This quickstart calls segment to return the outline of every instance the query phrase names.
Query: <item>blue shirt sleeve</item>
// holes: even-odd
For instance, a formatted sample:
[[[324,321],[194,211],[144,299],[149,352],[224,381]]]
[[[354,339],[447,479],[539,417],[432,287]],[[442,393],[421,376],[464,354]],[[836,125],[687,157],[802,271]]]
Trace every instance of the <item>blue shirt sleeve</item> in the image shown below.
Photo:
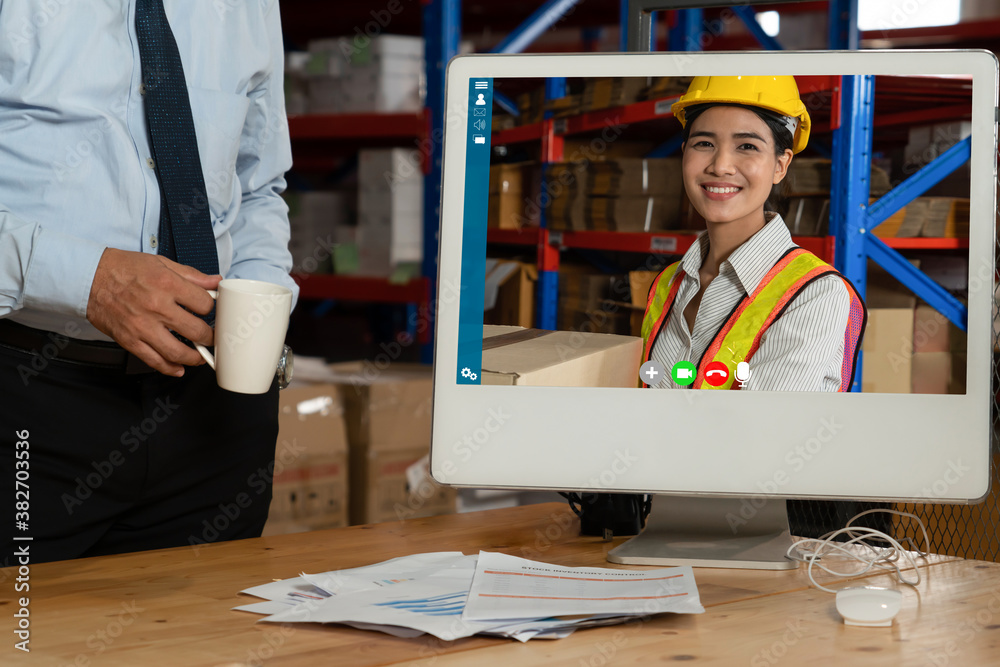
[[[283,174],[291,168],[292,160],[284,98],[283,83],[284,54],[277,1],[271,2],[265,18],[271,55],[271,67],[249,94],[250,102],[237,156],[236,171],[242,195],[239,213],[231,229],[233,252],[232,264],[227,277],[254,279],[288,286],[293,292],[293,309],[300,290],[289,274],[292,269],[292,258],[288,247],[290,235],[287,206],[281,196],[287,185]]]

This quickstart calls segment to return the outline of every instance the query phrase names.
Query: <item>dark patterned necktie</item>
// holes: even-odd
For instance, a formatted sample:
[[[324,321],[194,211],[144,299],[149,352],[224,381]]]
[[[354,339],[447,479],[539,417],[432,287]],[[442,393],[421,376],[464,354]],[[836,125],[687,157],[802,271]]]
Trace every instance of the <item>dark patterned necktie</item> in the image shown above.
[[[149,129],[156,171],[162,195],[159,229],[159,254],[210,275],[219,274],[218,259],[190,104],[181,59],[163,7],[162,0],[136,0],[136,26],[144,90],[145,113]]]

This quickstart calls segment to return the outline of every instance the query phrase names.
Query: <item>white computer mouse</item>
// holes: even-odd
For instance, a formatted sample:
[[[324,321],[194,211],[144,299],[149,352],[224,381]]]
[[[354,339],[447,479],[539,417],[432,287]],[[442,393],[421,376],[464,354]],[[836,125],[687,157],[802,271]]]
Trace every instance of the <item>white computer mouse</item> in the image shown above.
[[[902,595],[898,590],[876,587],[849,587],[836,591],[836,607],[847,625],[879,627],[891,626],[892,620],[901,609]]]

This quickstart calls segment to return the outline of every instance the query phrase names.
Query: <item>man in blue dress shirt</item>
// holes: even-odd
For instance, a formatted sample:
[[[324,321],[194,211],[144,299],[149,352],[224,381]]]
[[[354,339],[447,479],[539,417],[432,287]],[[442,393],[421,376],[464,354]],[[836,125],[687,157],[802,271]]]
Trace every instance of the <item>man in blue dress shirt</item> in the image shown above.
[[[158,255],[161,196],[145,112],[134,1],[88,3],[5,0],[0,6],[0,435],[5,560],[14,550],[13,536],[30,537],[33,562],[257,536],[266,519],[277,432],[277,389],[256,397],[221,391],[197,352],[171,333],[211,346],[213,330],[195,314],[209,314],[214,303],[206,293],[223,277],[259,279],[297,289],[290,278],[287,209],[280,196],[291,161],[282,87],[283,50],[277,1],[163,3],[183,65],[221,275],[208,275]],[[14,507],[15,476],[30,486],[30,502]]]

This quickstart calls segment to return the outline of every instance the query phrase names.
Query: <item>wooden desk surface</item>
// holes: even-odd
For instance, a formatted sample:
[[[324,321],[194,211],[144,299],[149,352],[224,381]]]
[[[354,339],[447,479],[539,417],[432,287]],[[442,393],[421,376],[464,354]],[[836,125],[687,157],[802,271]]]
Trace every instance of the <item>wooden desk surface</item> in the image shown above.
[[[835,611],[833,595],[810,588],[804,569],[781,572],[698,568],[695,573],[706,615],[664,615],[626,625],[579,631],[567,639],[518,642],[493,638],[470,638],[449,643],[427,637],[409,640],[339,626],[258,624],[259,617],[230,608],[258,600],[237,592],[251,586],[300,574],[360,566],[411,553],[446,550],[492,550],[564,565],[611,567],[604,554],[623,540],[608,543],[578,535],[578,524],[566,506],[550,504],[174,549],[35,565],[30,568],[31,654],[14,649],[12,614],[15,609],[14,568],[0,569],[0,606],[6,609],[0,629],[0,664],[63,665],[232,666],[261,664],[282,666],[411,664],[416,665],[601,665],[683,661],[706,665],[748,664],[752,667],[778,665],[988,665],[1000,663],[1000,564],[935,557],[918,592],[904,589],[903,609],[891,628],[846,628]],[[865,581],[888,584],[886,575]]]

